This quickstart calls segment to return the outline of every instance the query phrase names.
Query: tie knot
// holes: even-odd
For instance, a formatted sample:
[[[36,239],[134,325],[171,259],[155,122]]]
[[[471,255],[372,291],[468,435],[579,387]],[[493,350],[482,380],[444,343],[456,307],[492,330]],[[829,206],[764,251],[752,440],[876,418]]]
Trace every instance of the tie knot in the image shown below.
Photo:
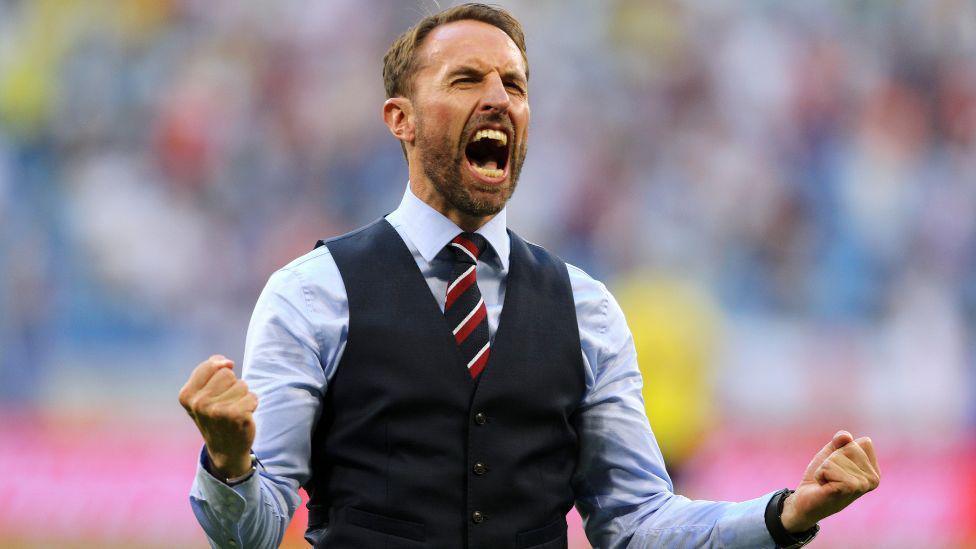
[[[486,241],[484,237],[476,233],[464,232],[454,238],[447,247],[455,254],[455,260],[471,264],[475,264],[477,259],[484,250],[486,246]]]

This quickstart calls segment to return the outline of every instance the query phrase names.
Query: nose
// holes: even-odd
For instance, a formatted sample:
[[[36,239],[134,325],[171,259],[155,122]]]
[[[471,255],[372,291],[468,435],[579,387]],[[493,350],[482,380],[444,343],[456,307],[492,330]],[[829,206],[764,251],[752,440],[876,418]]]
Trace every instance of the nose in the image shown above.
[[[510,97],[501,78],[496,72],[492,72],[485,79],[486,84],[478,111],[487,112],[493,111],[502,114],[506,113],[510,105]]]

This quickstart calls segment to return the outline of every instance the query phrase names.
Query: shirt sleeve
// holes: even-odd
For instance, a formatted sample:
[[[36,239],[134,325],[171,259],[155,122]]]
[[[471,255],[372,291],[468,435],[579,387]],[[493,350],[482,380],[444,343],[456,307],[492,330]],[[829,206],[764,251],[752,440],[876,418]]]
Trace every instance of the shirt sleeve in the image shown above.
[[[755,548],[775,546],[764,522],[765,507],[773,493],[742,503],[695,501],[675,494],[660,450],[648,422],[641,393],[642,383],[632,336],[621,309],[606,287],[571,265],[569,271],[576,304],[586,376],[586,393],[579,413],[580,461],[573,481],[577,496],[576,507],[583,518],[585,530],[591,545],[602,548],[699,547],[730,547]]]
[[[298,489],[310,479],[311,435],[320,413],[321,398],[341,356],[348,329],[348,301],[337,267],[325,247],[321,247],[273,274],[259,297],[248,328],[243,365],[243,378],[260,401],[255,412],[256,435],[253,450],[259,461],[258,471],[247,480],[232,487],[213,477],[205,466],[206,453],[202,451],[190,497],[192,509],[213,547],[277,547],[300,501]]]

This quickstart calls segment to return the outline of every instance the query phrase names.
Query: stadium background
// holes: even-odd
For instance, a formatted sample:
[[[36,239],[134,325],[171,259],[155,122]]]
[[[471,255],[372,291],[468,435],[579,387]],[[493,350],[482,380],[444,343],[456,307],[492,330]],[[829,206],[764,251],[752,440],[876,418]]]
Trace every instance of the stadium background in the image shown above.
[[[680,493],[699,498],[744,499],[796,483],[809,458],[840,426],[874,437],[885,477],[880,488],[824,524],[816,547],[976,547],[976,58],[976,4],[966,0],[774,2],[770,1],[559,1],[504,2],[525,25],[532,71],[530,153],[510,211],[510,226],[608,283],[626,311],[639,348],[648,412]],[[205,545],[187,500],[200,438],[175,401],[178,389],[196,362],[217,351],[239,361],[250,309],[269,274],[322,238],[363,224],[395,208],[407,180],[400,149],[381,123],[381,57],[394,36],[437,6],[431,2],[339,0],[316,2],[0,0],[0,499],[0,546],[165,547]],[[298,515],[285,546],[299,547],[305,515]],[[571,546],[586,547],[574,518]]]

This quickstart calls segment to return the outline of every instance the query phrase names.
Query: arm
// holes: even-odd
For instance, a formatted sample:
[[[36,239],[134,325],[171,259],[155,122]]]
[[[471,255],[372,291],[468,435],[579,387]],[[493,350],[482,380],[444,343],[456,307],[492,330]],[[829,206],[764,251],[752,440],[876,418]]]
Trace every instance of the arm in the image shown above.
[[[741,503],[694,501],[675,494],[660,450],[648,423],[641,394],[642,381],[631,335],[619,306],[604,286],[576,268],[570,267],[586,373],[587,392],[580,409],[578,425],[581,446],[579,466],[574,480],[577,497],[577,508],[583,518],[587,536],[594,546],[611,548],[630,547],[774,547],[764,522],[764,510],[772,494]]]
[[[289,522],[300,501],[298,490],[310,477],[311,434],[319,415],[321,398],[341,356],[348,324],[348,303],[338,270],[324,247],[272,275],[258,300],[248,331],[242,379],[260,402],[252,415],[256,431],[252,445],[238,444],[234,455],[224,460],[215,449],[221,441],[201,424],[208,421],[199,411],[188,410],[204,436],[205,444],[190,497],[193,510],[213,547],[270,547],[279,545]],[[226,463],[251,463],[247,451],[252,448],[260,463],[257,473],[231,487],[222,480],[241,472],[239,466],[226,467]]]
[[[647,420],[641,394],[641,380],[632,337],[618,304],[604,286],[571,266],[570,277],[574,288],[588,388],[577,420],[581,447],[579,468],[574,479],[578,506],[590,542],[600,547],[775,547],[770,531],[775,531],[784,539],[807,530],[823,518],[841,510],[863,494],[879,486],[880,473],[871,440],[866,437],[855,440],[847,431],[841,431],[812,458],[795,493],[786,498],[779,530],[771,493],[742,503],[694,501],[675,494],[660,451]],[[767,506],[774,510],[767,523]]]

